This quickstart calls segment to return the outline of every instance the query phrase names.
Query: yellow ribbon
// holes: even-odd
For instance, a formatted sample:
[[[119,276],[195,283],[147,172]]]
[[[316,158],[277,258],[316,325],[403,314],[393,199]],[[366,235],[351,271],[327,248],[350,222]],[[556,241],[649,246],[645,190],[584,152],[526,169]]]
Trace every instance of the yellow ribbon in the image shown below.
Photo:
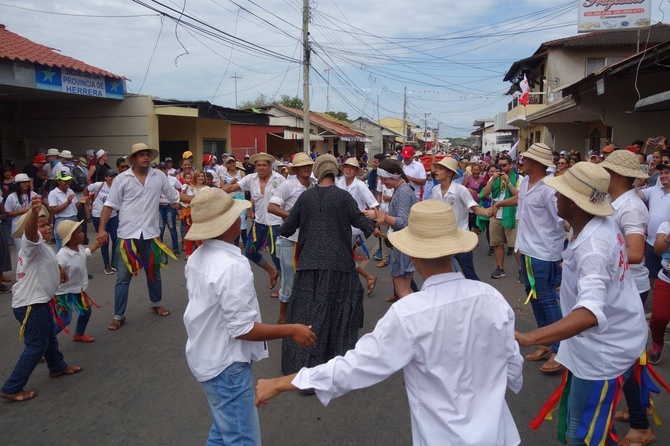
[[[22,342],[24,338],[25,328],[27,321],[32,309],[32,306],[28,306],[27,310],[21,325],[19,335],[19,340]]]

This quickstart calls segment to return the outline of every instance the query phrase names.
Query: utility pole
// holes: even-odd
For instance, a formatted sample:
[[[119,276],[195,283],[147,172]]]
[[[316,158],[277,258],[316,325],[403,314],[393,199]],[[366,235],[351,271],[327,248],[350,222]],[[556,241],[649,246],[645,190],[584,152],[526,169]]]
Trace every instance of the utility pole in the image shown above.
[[[238,98],[237,81],[238,79],[242,79],[242,76],[237,76],[236,72],[235,75],[230,77],[234,79],[235,87],[235,101],[236,109],[238,106]]]
[[[407,141],[407,116],[406,112],[407,104],[407,89],[405,86],[404,91],[403,113],[403,145],[405,145]]]
[[[426,137],[427,139],[427,118],[432,114],[430,113],[424,113],[424,129],[423,138],[422,138],[424,142],[424,150],[427,144]]]
[[[325,70],[327,74],[327,87],[326,98],[327,102],[326,107],[326,112],[330,111],[329,100],[329,75],[331,68],[328,68]]]
[[[303,0],[303,22],[302,26],[303,40],[303,115],[304,113],[303,122],[303,143],[304,141],[303,149],[305,153],[310,154],[310,106],[309,83],[310,56],[309,35],[309,31],[308,27],[309,23],[309,0]]]

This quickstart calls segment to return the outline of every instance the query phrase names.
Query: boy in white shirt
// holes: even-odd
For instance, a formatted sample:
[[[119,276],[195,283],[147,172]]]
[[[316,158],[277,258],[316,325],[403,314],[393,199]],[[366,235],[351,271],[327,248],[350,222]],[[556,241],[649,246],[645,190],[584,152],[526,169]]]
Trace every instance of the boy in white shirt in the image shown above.
[[[394,247],[410,256],[417,271],[425,280],[421,291],[408,295],[393,305],[372,332],[361,338],[354,349],[325,363],[312,368],[304,368],[296,374],[269,380],[259,380],[256,390],[256,406],[262,407],[283,391],[313,388],[323,404],[352,390],[371,386],[403,369],[411,413],[413,444],[519,445],[520,437],[505,398],[506,386],[516,393],[521,389],[523,360],[513,336],[514,312],[501,294],[488,284],[467,279],[460,273],[453,273],[453,254],[471,251],[477,244],[477,236],[470,231],[458,229],[451,205],[438,200],[426,200],[411,206],[408,227],[387,235]]]
[[[85,334],[85,330],[91,315],[91,306],[97,306],[85,292],[88,286],[88,272],[86,266],[86,259],[101,246],[97,242],[90,248],[82,246],[83,241],[85,236],[81,227],[83,221],[77,222],[67,220],[60,223],[58,230],[58,234],[65,246],[60,249],[56,255],[59,264],[66,272],[68,276],[68,281],[59,285],[54,301],[56,312],[56,321],[59,326],[56,330],[58,334],[62,330],[69,332],[65,329],[71,321],[73,312],[78,313],[78,318],[75,331],[73,335],[73,341],[77,342],[92,343],[96,339]]]
[[[234,243],[241,230],[240,212],[251,207],[247,200],[235,200],[219,188],[203,188],[190,203],[193,223],[186,237],[192,240],[202,240],[203,244],[188,260],[185,271],[189,301],[183,318],[187,333],[186,356],[190,369],[203,388],[208,400],[213,421],[207,445],[237,444],[260,445],[260,430],[257,412],[253,402],[253,386],[250,363],[268,356],[266,343],[261,341],[289,337],[302,346],[314,346],[316,337],[309,327],[297,324],[275,325],[262,324],[254,284],[254,279],[248,260]]]

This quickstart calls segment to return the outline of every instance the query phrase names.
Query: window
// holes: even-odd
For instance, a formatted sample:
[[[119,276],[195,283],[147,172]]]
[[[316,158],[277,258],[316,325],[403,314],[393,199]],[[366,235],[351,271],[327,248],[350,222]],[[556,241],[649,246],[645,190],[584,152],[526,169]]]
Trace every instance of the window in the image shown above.
[[[541,142],[541,131],[536,131],[535,134],[535,142],[537,143]]]
[[[217,156],[218,159],[221,159],[221,155],[227,151],[227,142],[224,138],[219,140],[203,140],[203,154],[211,154]]]
[[[589,146],[589,150],[600,151],[600,146],[601,134],[599,129],[595,128],[591,133],[590,137]]]
[[[585,76],[587,76],[598,71],[606,66],[610,65],[623,59],[623,57],[613,56],[614,57],[591,58],[587,58],[586,63],[586,69]]]

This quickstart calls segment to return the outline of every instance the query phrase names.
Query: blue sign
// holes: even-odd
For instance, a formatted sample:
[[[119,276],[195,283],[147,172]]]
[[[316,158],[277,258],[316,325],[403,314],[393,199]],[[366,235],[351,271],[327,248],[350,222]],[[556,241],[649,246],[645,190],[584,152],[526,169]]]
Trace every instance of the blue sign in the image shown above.
[[[84,96],[124,100],[124,89],[125,85],[122,79],[113,78],[97,74],[89,73],[64,67],[51,67],[35,63],[35,74],[36,88],[44,90],[75,94]]]

